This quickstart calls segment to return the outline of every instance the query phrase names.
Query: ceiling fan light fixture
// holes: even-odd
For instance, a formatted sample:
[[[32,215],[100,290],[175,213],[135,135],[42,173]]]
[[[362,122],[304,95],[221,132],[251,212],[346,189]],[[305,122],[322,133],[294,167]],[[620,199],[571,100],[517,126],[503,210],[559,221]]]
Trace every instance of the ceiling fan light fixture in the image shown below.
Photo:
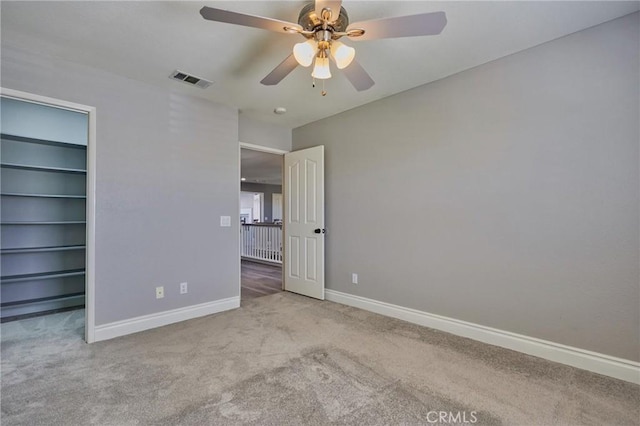
[[[334,40],[331,44],[331,54],[336,63],[338,69],[343,69],[350,65],[355,57],[355,49],[351,47],[346,45],[340,41]]]
[[[307,41],[295,44],[293,50],[293,54],[296,60],[301,66],[305,67],[309,67],[312,63],[317,51],[317,45],[314,39],[309,39]]]
[[[298,23],[284,21],[204,6],[200,10],[201,16],[207,20],[262,29],[280,33],[284,32],[301,35],[308,39],[304,42],[296,44],[292,53],[271,71],[260,83],[267,86],[272,86],[277,84],[288,75],[299,65],[309,67],[315,61],[312,74],[314,78],[313,87],[316,79],[323,79],[323,96],[327,94],[324,88],[324,80],[331,77],[328,57],[335,61],[338,69],[344,69],[343,73],[358,92],[366,90],[376,84],[355,58],[355,50],[336,41],[342,37],[359,38],[363,40],[371,40],[391,38],[439,35],[447,24],[446,12],[430,12],[411,15],[361,21],[350,25],[348,14],[342,6],[342,0],[316,0],[304,6],[299,14]],[[191,81],[182,78],[187,74],[176,72],[180,81]]]
[[[315,60],[315,63],[312,75],[313,78],[322,80],[331,78],[331,74],[329,64],[329,59],[326,57],[322,57],[318,56]]]

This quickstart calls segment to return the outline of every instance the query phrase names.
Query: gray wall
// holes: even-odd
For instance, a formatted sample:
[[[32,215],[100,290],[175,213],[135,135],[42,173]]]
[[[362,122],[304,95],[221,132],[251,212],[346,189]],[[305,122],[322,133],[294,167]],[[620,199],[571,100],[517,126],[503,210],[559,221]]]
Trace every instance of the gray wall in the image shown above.
[[[241,142],[264,146],[290,152],[292,141],[292,131],[290,128],[262,122],[252,119],[240,113],[239,118],[239,141]]]
[[[97,107],[96,325],[239,295],[238,194],[239,159],[237,110],[189,97],[88,67],[14,49],[3,38],[2,53],[2,86]],[[232,216],[232,228],[220,228],[218,218],[222,215]],[[161,285],[165,286],[165,298],[156,300],[154,288]],[[189,282],[189,294],[179,296],[179,282]]]
[[[639,21],[636,13],[403,93],[293,130],[293,148],[299,149],[324,143],[326,147],[326,263],[328,288],[632,360],[639,361],[640,310],[639,235]],[[359,273],[359,285],[350,284],[351,272]]]
[[[272,194],[277,193],[282,193],[282,186],[276,185],[254,183],[242,182],[241,185],[241,191],[251,192],[264,193],[264,216],[268,217],[267,222],[273,221],[272,212]],[[260,219],[264,221],[264,217]]]

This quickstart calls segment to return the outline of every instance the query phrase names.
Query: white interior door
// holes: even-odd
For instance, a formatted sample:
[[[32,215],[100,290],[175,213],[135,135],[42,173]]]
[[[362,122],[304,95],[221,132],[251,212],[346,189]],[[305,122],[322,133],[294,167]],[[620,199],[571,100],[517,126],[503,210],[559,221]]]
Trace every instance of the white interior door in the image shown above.
[[[272,193],[272,221],[279,220],[283,220],[283,198],[281,193]]]
[[[253,223],[254,215],[254,193],[250,192],[241,192],[240,201],[241,215],[247,215],[248,213],[247,223]]]
[[[263,193],[255,193],[253,196],[253,218],[254,222],[255,222],[257,218],[257,222],[263,222],[264,213],[263,212]]]
[[[284,286],[285,290],[311,297],[324,300],[324,190],[324,145],[284,154],[284,201],[285,213],[284,234],[285,247],[284,270]]]

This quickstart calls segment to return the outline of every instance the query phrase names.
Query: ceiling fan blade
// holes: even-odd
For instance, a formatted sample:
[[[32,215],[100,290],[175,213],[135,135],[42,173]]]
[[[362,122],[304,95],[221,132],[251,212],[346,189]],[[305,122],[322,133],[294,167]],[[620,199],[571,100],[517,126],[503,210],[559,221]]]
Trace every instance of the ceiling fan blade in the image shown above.
[[[315,11],[317,16],[320,17],[322,16],[322,10],[326,8],[330,9],[332,11],[332,15],[330,21],[335,21],[339,16],[341,8],[341,0],[334,1],[326,0],[315,0]]]
[[[292,53],[290,55],[268,74],[260,83],[264,85],[276,85],[283,79],[292,71],[297,67],[298,63]]]
[[[366,31],[362,36],[354,37],[351,40],[370,40],[388,38],[433,35],[440,34],[446,25],[447,21],[445,12],[433,12],[414,15],[379,19],[359,22],[351,24],[347,30],[352,29],[361,28]]]
[[[359,63],[355,60],[353,60],[350,65],[342,70],[347,78],[356,89],[358,91],[363,91],[368,89],[372,87],[375,83],[369,75]]]
[[[245,26],[279,32],[289,33],[291,31],[286,31],[284,27],[288,27],[302,32],[302,27],[297,24],[279,20],[257,16],[249,15],[205,6],[199,11],[203,18],[208,20]]]

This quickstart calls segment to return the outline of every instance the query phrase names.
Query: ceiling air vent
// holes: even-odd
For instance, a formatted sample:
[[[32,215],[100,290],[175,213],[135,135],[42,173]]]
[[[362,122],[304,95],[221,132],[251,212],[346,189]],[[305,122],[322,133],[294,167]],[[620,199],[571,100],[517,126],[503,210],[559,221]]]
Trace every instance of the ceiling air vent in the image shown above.
[[[174,70],[169,77],[171,78],[188,84],[194,86],[204,89],[214,83],[199,77],[194,76],[178,70]]]

